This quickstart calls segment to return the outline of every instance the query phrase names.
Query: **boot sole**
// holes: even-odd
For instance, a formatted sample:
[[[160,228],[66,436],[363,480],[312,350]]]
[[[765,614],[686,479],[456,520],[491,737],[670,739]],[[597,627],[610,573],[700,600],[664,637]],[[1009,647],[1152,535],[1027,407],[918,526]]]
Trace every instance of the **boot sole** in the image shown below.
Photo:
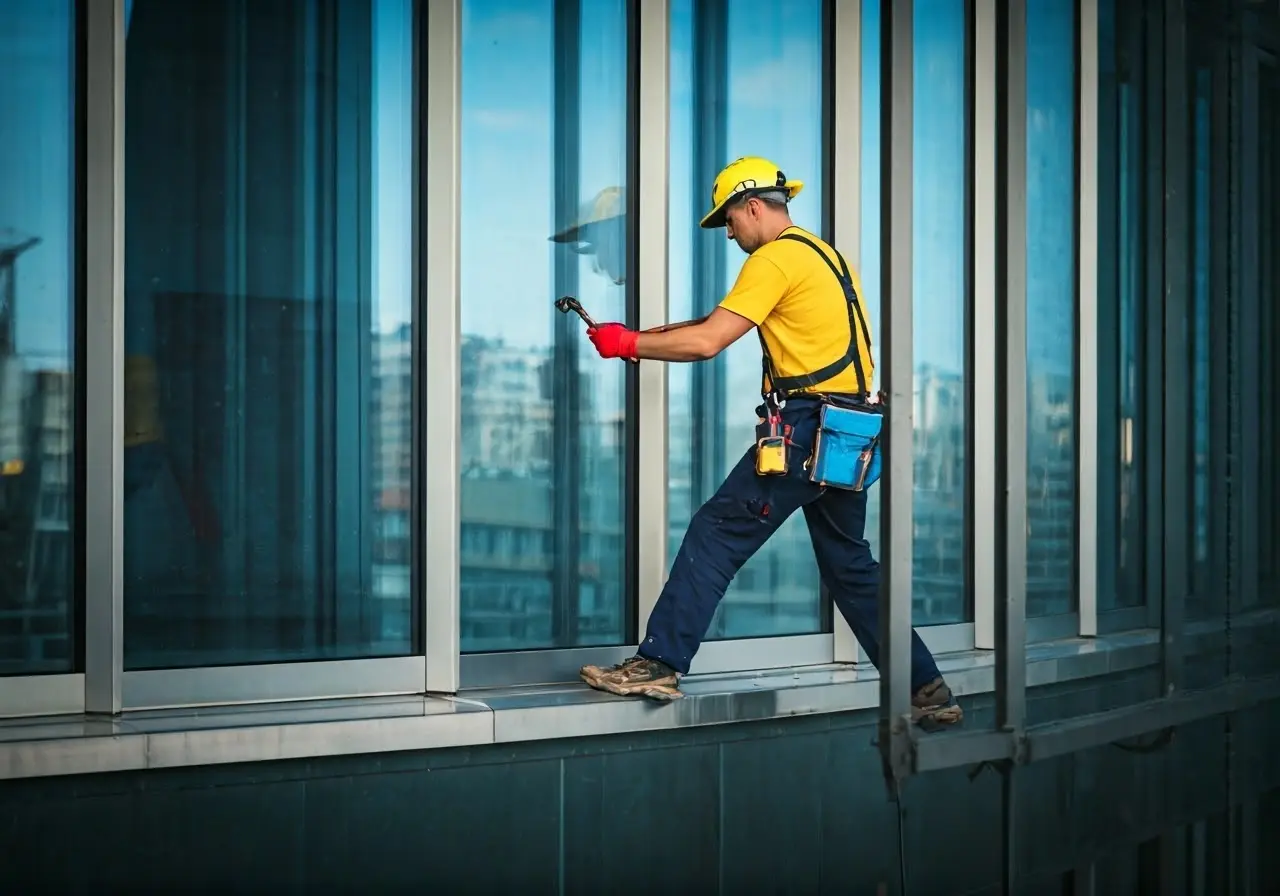
[[[623,697],[642,696],[661,702],[670,702],[684,697],[678,686],[655,683],[648,683],[629,685],[621,685],[605,680],[598,676],[590,677],[588,673],[583,672],[580,677],[589,687]]]

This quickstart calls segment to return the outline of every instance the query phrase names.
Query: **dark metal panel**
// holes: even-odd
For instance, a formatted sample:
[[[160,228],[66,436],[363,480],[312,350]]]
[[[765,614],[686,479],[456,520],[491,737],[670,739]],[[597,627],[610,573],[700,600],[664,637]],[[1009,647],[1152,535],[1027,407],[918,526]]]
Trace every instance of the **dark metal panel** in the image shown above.
[[[1160,263],[1164,256],[1164,102],[1165,62],[1163,25],[1164,7],[1162,0],[1145,0],[1146,14],[1144,20],[1146,49],[1144,87],[1144,144],[1146,151],[1146,181],[1144,186],[1143,331],[1145,337],[1142,399],[1143,457],[1145,476],[1144,510],[1145,524],[1145,593],[1149,624],[1155,627],[1162,624],[1164,532],[1163,526],[1165,469],[1162,449],[1164,434],[1164,406],[1162,401],[1164,374],[1164,297]]]
[[[1167,474],[1164,482],[1162,620],[1162,688],[1166,695],[1181,687],[1182,668],[1181,641],[1189,574],[1188,553],[1190,546],[1188,520],[1192,515],[1190,453],[1191,399],[1188,374],[1192,357],[1189,338],[1189,219],[1191,172],[1188,156],[1188,91],[1185,7],[1184,0],[1166,0],[1164,26],[1165,49],[1164,114],[1165,189],[1163,274],[1164,288],[1164,455]]]

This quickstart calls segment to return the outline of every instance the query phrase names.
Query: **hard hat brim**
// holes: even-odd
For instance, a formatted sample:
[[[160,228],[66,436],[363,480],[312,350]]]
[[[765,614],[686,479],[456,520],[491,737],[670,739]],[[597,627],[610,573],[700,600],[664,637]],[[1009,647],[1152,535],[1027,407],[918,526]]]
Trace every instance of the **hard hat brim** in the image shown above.
[[[730,202],[742,195],[742,192],[729,194],[703,217],[700,223],[701,229],[717,229],[725,226],[725,209]],[[801,191],[804,185],[802,181],[787,180],[783,186],[787,191],[789,200],[794,199]],[[765,192],[778,188],[773,187],[753,192]]]

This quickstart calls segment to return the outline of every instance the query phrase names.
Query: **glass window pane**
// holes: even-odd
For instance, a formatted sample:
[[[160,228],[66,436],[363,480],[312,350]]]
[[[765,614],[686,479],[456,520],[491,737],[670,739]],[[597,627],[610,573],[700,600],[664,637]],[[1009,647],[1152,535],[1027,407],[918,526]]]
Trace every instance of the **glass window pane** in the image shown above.
[[[1280,591],[1277,587],[1280,568],[1274,547],[1277,543],[1277,506],[1280,502],[1280,479],[1277,475],[1276,454],[1280,438],[1280,357],[1274,348],[1280,341],[1280,315],[1277,311],[1278,277],[1280,272],[1280,176],[1280,70],[1269,57],[1258,64],[1258,114],[1259,216],[1257,292],[1261,306],[1259,310],[1262,366],[1256,434],[1259,444],[1258,544],[1259,582],[1257,598],[1267,604],[1280,603]],[[1253,589],[1245,582],[1243,595],[1250,603],[1254,598]]]
[[[916,0],[914,16],[913,77],[913,239],[914,403],[913,598],[915,619],[927,623],[961,622],[968,618],[966,508],[968,504],[967,447],[967,356],[969,315],[969,103],[965,4],[949,0]]]
[[[1027,392],[1027,616],[1064,614],[1074,610],[1076,469],[1075,462],[1076,248],[1075,171],[1075,0],[1031,0],[1027,5]]]
[[[1141,10],[1118,0],[1103,0],[1099,5],[1099,138],[1098,151],[1099,193],[1098,241],[1099,365],[1099,609],[1104,611],[1142,605],[1145,601],[1144,575],[1145,530],[1144,523],[1145,432],[1142,379],[1145,362],[1145,225],[1146,131],[1144,104],[1146,53]]]
[[[913,620],[922,625],[962,622],[973,618],[969,591],[969,503],[967,395],[970,387],[967,363],[971,301],[969,255],[970,229],[969,164],[971,97],[969,90],[966,4],[945,0],[917,0],[913,21],[913,239],[914,459]],[[862,7],[862,225],[861,271],[872,323],[872,340],[878,358],[881,275],[880,185],[880,0],[864,0]],[[875,551],[879,535],[879,489],[869,494],[867,536]]]
[[[74,640],[76,493],[73,454],[76,450],[75,361],[78,254],[76,215],[76,14],[72,0],[8,0],[0,6],[0,135],[0,277],[0,675],[72,671],[77,662]]]
[[[729,290],[747,257],[721,230],[702,230],[699,225],[715,175],[739,156],[762,156],[775,161],[787,176],[806,184],[790,208],[797,225],[818,233],[825,231],[823,2],[812,0],[673,0],[671,7],[671,128],[670,320],[680,321],[708,315]],[[714,492],[753,441],[761,384],[761,351],[755,335],[749,335],[709,362],[669,365],[669,557],[675,557],[693,514]],[[738,572],[711,621],[706,640],[815,633],[826,629],[817,567],[802,514],[794,514]]]
[[[625,0],[464,0],[462,7],[462,297],[461,648],[467,652],[620,644],[629,639],[628,488],[627,443],[630,431],[626,362],[602,362],[587,340],[581,320],[555,311],[554,299],[573,294],[599,322],[629,320],[625,263],[633,234],[627,209],[630,110],[628,6]]]
[[[411,379],[414,89],[412,0],[321,0],[182,3],[134,0],[128,24],[126,110],[125,665],[131,669],[409,654],[414,648],[410,571]]]

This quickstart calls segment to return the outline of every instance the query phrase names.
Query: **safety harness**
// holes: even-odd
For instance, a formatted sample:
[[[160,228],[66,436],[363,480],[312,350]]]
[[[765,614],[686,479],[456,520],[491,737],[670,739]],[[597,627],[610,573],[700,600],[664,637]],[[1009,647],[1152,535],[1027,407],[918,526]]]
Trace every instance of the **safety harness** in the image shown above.
[[[859,348],[858,330],[869,348],[870,344],[869,329],[847,265],[842,255],[833,249],[840,264],[839,269],[818,245],[803,235],[785,232],[777,239],[792,240],[808,246],[821,257],[840,283],[847,304],[850,333],[849,346],[842,357],[814,372],[786,377],[778,376],[762,331],[757,328],[762,351],[762,393],[767,400],[772,396],[776,401],[784,402],[787,394],[827,381],[853,364],[857,377],[859,397],[864,400],[869,398],[867,373],[864,369]],[[766,380],[771,388],[765,389]]]

